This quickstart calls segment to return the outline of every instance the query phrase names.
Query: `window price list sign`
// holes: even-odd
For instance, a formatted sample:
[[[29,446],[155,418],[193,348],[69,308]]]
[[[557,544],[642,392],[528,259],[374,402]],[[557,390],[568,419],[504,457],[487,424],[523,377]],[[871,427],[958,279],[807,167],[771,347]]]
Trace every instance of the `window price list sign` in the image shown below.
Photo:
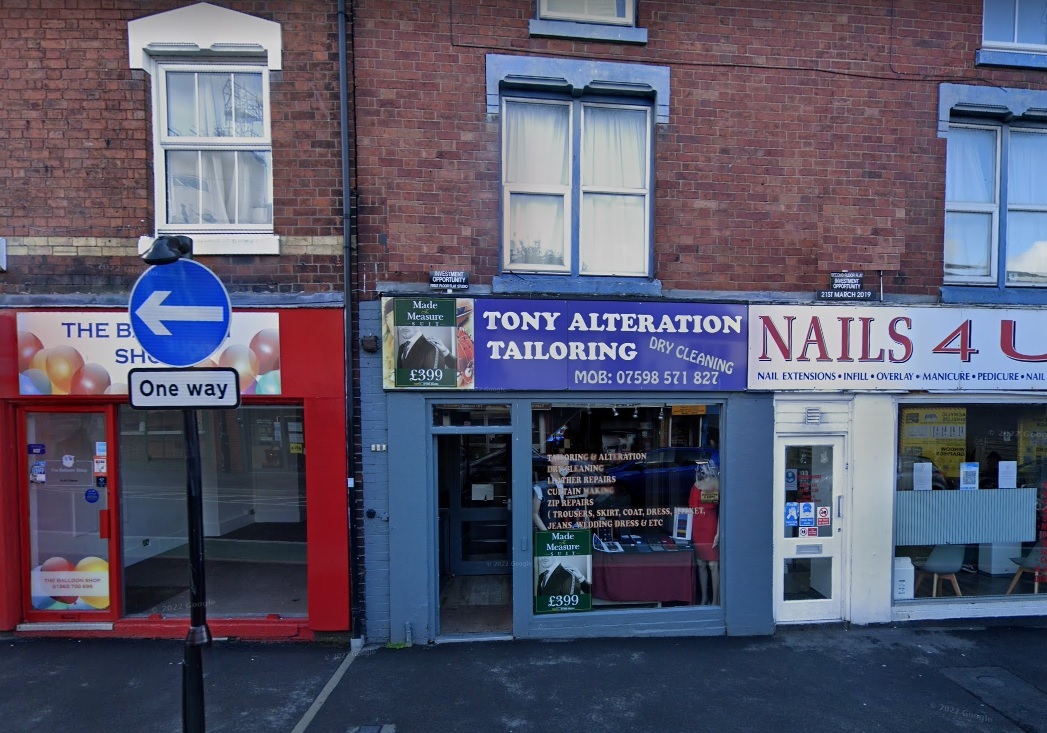
[[[592,607],[591,585],[592,571],[592,534],[590,530],[537,531],[534,536],[535,614],[589,611]]]

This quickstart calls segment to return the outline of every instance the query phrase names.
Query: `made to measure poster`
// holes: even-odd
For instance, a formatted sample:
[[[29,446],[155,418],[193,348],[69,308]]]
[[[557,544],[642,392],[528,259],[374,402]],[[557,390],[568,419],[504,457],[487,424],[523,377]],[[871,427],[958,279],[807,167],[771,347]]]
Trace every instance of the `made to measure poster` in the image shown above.
[[[592,609],[591,583],[592,579],[592,533],[588,530],[535,531],[534,540],[535,614],[587,611]]]

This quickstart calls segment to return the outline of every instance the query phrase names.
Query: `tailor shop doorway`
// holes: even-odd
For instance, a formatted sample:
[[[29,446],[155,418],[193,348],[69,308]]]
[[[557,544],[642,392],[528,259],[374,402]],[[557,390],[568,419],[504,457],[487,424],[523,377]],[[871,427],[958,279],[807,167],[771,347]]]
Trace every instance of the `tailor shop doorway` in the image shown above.
[[[439,609],[437,635],[444,638],[481,634],[511,635],[513,626],[511,512],[512,439],[509,405],[439,405],[434,407],[439,557]]]

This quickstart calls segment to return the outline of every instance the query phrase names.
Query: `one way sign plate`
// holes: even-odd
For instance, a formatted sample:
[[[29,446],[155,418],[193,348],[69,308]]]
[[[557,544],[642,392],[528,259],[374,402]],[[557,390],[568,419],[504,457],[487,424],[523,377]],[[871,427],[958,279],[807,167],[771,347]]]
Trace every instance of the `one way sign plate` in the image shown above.
[[[166,369],[138,368],[128,371],[128,384],[130,407],[137,409],[237,408],[240,403],[239,376],[237,370],[230,368],[196,369]]]

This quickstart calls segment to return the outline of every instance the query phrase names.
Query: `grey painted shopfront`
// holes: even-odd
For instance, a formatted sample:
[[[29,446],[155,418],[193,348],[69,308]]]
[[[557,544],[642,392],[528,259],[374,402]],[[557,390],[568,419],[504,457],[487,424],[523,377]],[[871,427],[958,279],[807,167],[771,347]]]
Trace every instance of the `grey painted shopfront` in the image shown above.
[[[760,634],[773,633],[772,572],[773,395],[745,393],[745,308],[711,304],[475,299],[459,300],[455,322],[430,321],[426,336],[396,332],[412,306],[443,306],[424,295],[361,304],[360,335],[374,335],[385,348],[361,355],[361,396],[366,636],[373,640],[425,642],[457,638]],[[571,590],[546,597],[534,545],[562,531],[584,539],[585,558],[558,558],[563,567],[579,562]],[[397,386],[420,369],[439,384],[417,388]],[[413,371],[398,371],[416,344],[429,350]],[[455,368],[443,351],[457,355],[457,380],[449,380],[442,368]],[[530,312],[532,327],[547,334],[524,333]]]

